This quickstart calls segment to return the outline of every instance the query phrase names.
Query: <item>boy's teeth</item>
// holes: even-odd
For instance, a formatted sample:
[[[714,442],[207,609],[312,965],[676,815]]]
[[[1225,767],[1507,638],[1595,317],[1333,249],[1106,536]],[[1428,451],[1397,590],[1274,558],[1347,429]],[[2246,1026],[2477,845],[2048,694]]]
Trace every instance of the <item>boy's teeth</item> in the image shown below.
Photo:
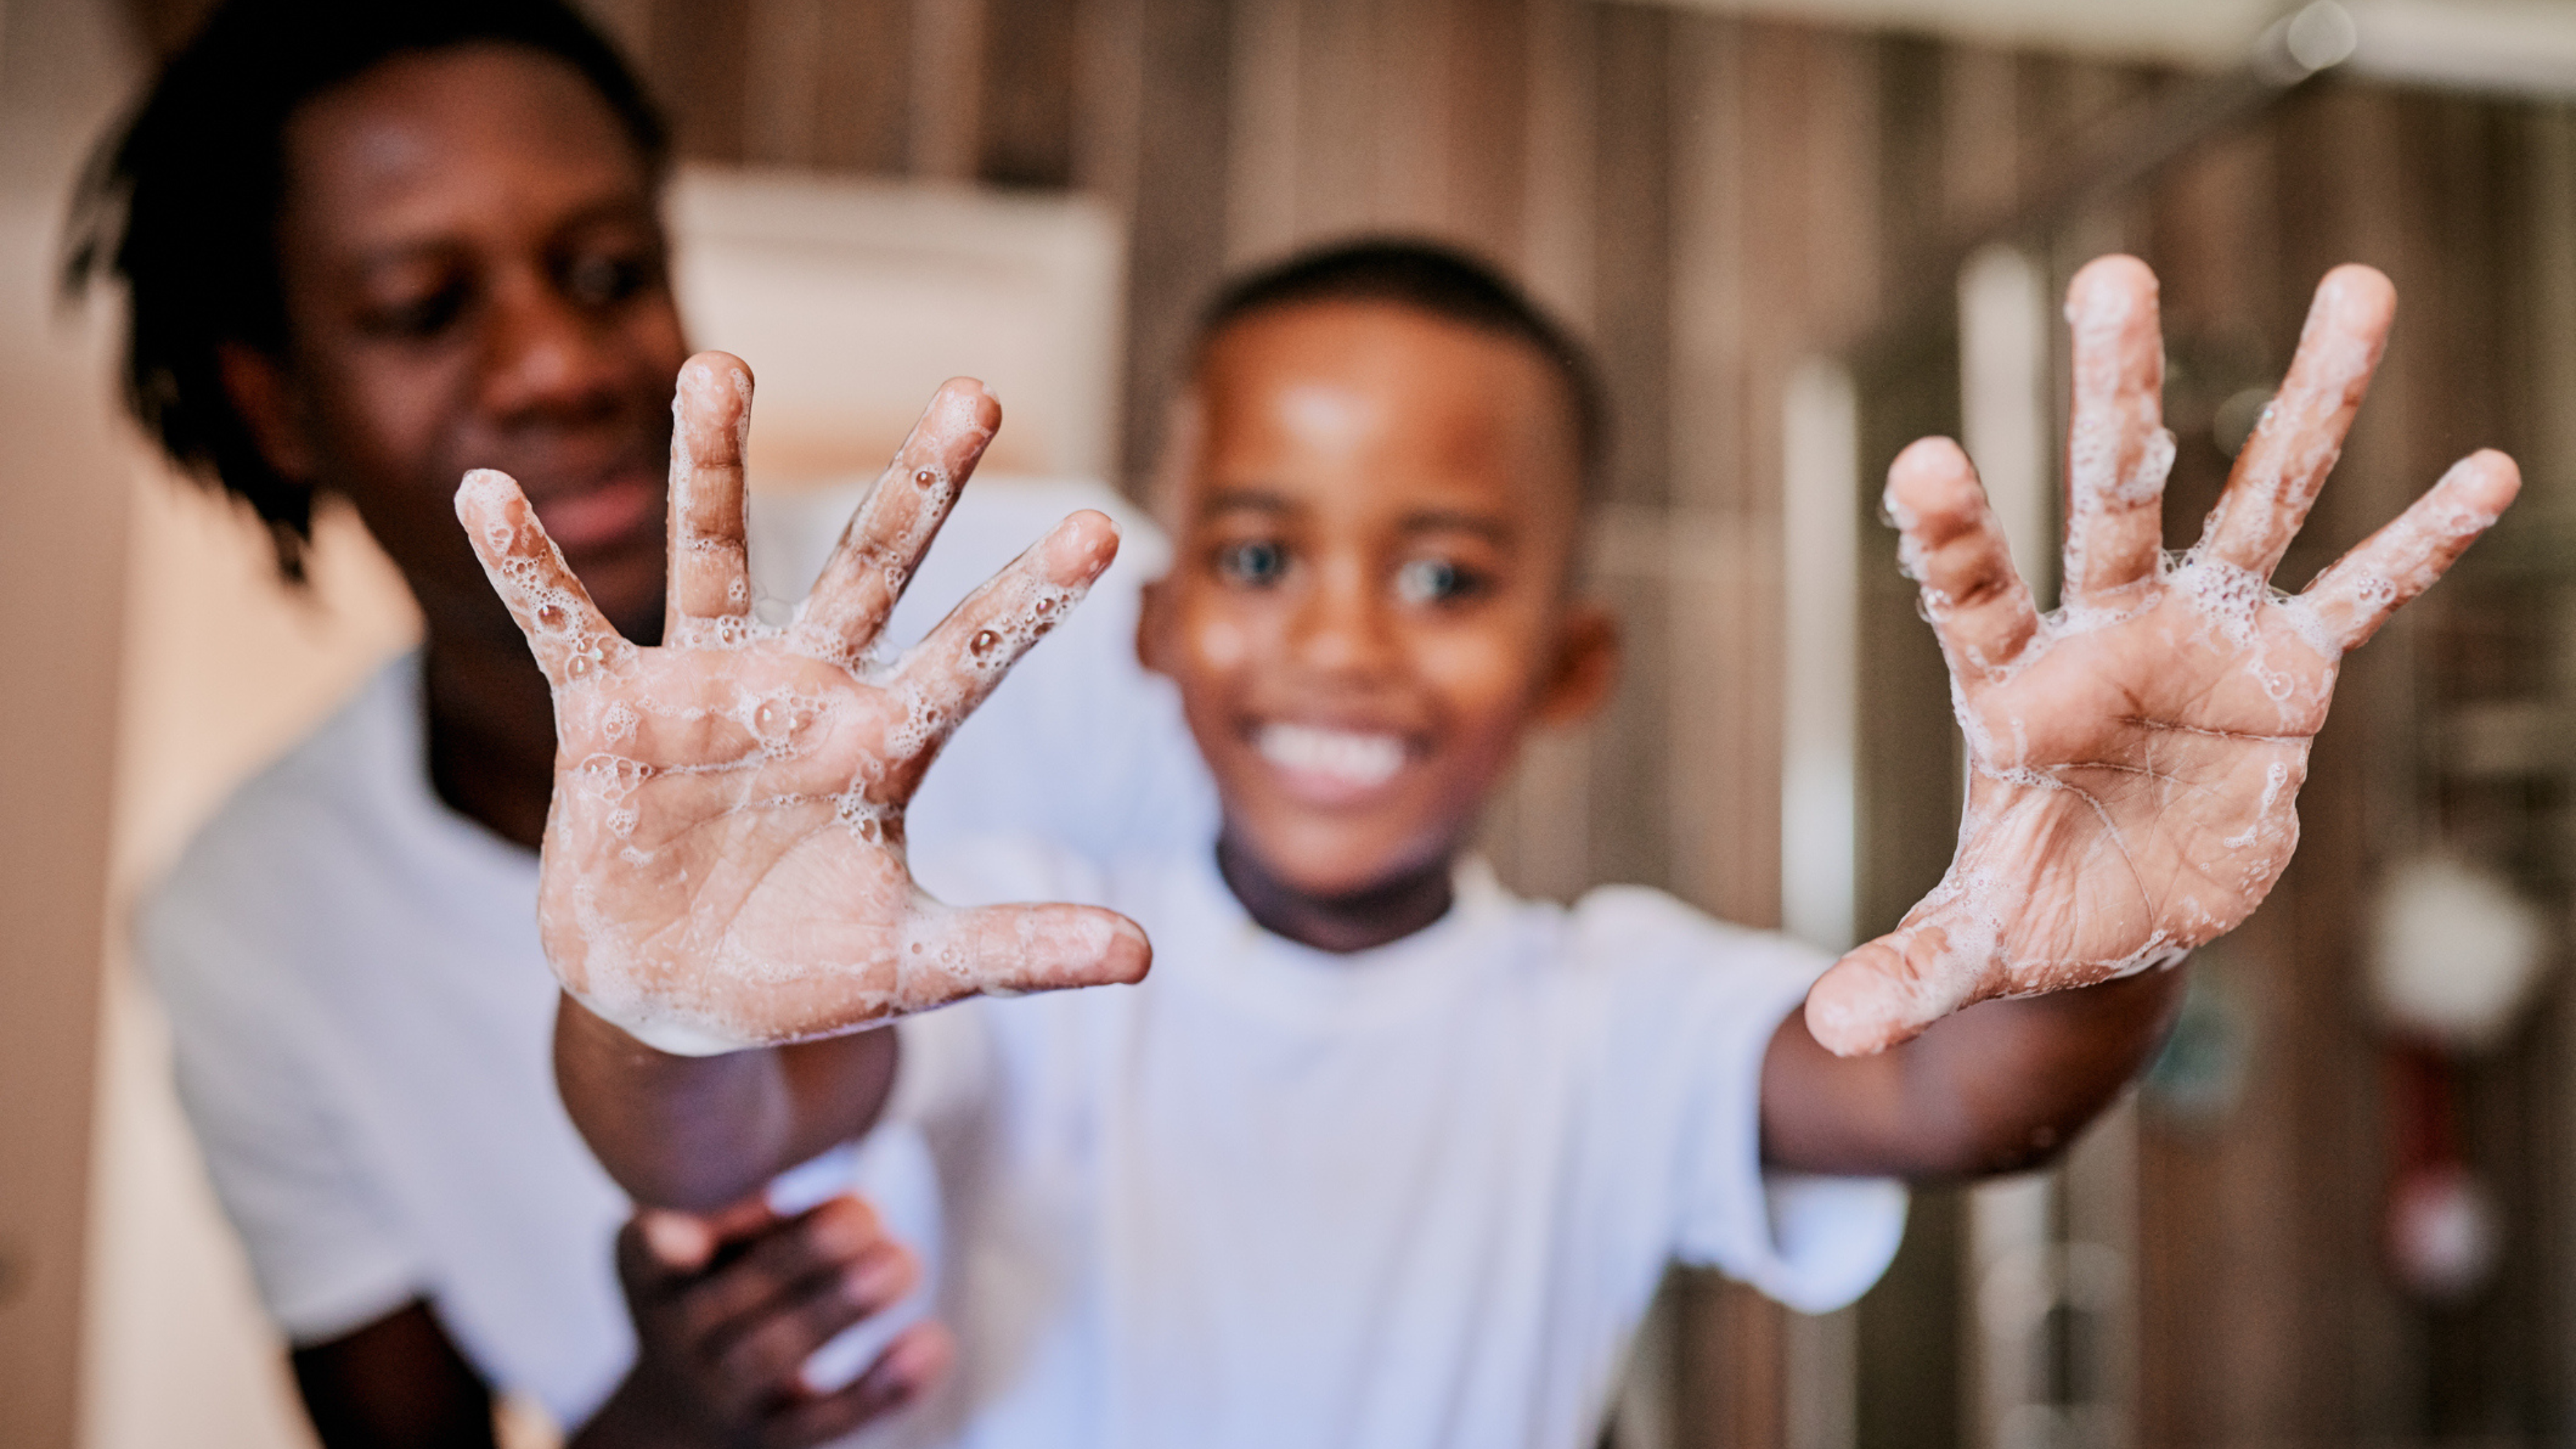
[[[1287,770],[1327,776],[1359,787],[1375,786],[1393,778],[1405,762],[1403,741],[1390,734],[1354,732],[1294,724],[1276,723],[1263,726],[1256,735],[1256,748],[1266,760]]]

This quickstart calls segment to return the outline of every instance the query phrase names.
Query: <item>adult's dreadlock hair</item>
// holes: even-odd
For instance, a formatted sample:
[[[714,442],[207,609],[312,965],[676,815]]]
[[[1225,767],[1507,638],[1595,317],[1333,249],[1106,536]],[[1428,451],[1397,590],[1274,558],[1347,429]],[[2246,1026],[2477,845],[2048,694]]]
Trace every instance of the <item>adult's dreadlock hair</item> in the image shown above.
[[[295,113],[314,98],[395,57],[475,44],[516,45],[556,59],[576,70],[605,101],[656,178],[667,169],[668,138],[657,110],[614,47],[564,0],[236,0],[220,7],[164,68],[129,117],[101,142],[72,198],[62,275],[65,293],[76,299],[111,274],[127,283],[129,306],[123,374],[127,407],[176,465],[244,501],[268,531],[282,575],[300,583],[312,529],[313,489],[272,469],[222,386],[217,349],[231,342],[279,355],[286,348],[286,319],[276,245],[284,188],[284,134]]]

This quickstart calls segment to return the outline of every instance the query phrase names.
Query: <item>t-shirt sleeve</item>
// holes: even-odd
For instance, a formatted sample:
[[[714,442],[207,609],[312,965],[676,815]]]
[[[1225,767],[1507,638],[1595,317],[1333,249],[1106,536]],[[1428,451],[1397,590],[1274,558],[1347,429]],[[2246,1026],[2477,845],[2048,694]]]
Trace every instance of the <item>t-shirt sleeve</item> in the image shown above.
[[[257,1288],[269,1314],[298,1346],[328,1341],[369,1323],[430,1290],[426,1262],[373,1191],[331,1104],[340,1099],[310,1050],[321,1027],[309,1003],[283,987],[272,966],[244,948],[222,918],[196,906],[191,892],[166,889],[137,919],[137,951],[168,1012],[177,1089],[218,1197],[247,1251]]]
[[[1614,1042],[1646,1116],[1671,1128],[1672,1255],[1687,1263],[1715,1268],[1802,1312],[1826,1312],[1857,1299],[1885,1272],[1902,1236],[1908,1194],[1893,1180],[1811,1176],[1766,1169],[1760,1155],[1762,1066],[1772,1035],[1832,959],[1786,938],[1724,926],[1655,891],[1616,889],[1594,892],[1578,911],[1585,957],[1619,970],[1623,982]]]

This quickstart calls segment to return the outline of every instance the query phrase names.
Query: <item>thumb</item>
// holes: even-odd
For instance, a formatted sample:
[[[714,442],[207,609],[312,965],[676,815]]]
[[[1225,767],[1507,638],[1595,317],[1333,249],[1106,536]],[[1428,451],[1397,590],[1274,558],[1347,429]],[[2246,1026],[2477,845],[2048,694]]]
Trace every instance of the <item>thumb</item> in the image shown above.
[[[1912,1039],[1938,1020],[1989,993],[1978,990],[1981,975],[1962,954],[1952,950],[1948,932],[1932,921],[1904,926],[1848,953],[1817,980],[1806,998],[1805,1021],[1812,1036],[1822,1045],[1842,1057],[1872,1055]]]
[[[928,984],[933,990],[908,992],[946,1000],[977,993],[1003,995],[1140,981],[1150,965],[1152,948],[1141,927],[1122,915],[1099,908],[1052,904],[996,906],[943,913],[924,935],[920,956],[936,962],[946,979]]]

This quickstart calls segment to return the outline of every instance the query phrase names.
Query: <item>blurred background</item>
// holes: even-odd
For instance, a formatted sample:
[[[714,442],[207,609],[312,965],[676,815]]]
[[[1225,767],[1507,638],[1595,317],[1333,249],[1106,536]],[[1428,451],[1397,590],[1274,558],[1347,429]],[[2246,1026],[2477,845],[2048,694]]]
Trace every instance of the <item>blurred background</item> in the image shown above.
[[[1605,721],[1533,748],[1487,839],[1521,889],[1564,897],[1614,879],[1658,884],[1718,913],[1840,945],[1888,927],[1947,862],[1960,770],[1939,665],[1874,504],[1886,460],[1921,432],[1964,436],[2034,578],[2052,578],[2066,362],[2056,298],[2083,259],[2132,250],[2164,278],[2173,544],[2186,545],[2289,358],[2311,286],[2342,260],[2382,267],[2402,297],[2396,338],[2353,440],[2282,580],[2298,584],[2475,446],[2505,447],[2525,466],[2525,501],[2453,577],[2352,661],[2303,799],[2304,847],[2264,910],[2198,959],[2182,1027],[2144,1086],[2049,1175],[1920,1197],[1898,1268],[1853,1311],[1808,1320],[1695,1274],[1669,1284],[1607,1436],[1620,1449],[2562,1443],[2576,1437],[2576,990],[2559,971],[2576,863],[2576,6],[2561,0],[2391,0],[2296,8],[2259,0],[594,0],[676,122],[682,293],[699,343],[741,350],[762,372],[761,485],[793,488],[878,458],[938,377],[983,374],[1013,408],[997,466],[1138,482],[1154,454],[1167,378],[1194,307],[1231,267],[1362,228],[1432,232],[1494,255],[1601,345],[1619,413],[1615,473],[1588,567],[1629,628],[1629,676]],[[156,1008],[125,974],[123,914],[222,794],[411,637],[408,601],[350,519],[325,518],[313,598],[283,596],[244,522],[159,469],[110,406],[112,309],[59,305],[50,282],[64,198],[84,150],[204,9],[200,0],[0,0],[0,921],[0,1440],[9,1444],[295,1446],[310,1442],[170,1094]]]

